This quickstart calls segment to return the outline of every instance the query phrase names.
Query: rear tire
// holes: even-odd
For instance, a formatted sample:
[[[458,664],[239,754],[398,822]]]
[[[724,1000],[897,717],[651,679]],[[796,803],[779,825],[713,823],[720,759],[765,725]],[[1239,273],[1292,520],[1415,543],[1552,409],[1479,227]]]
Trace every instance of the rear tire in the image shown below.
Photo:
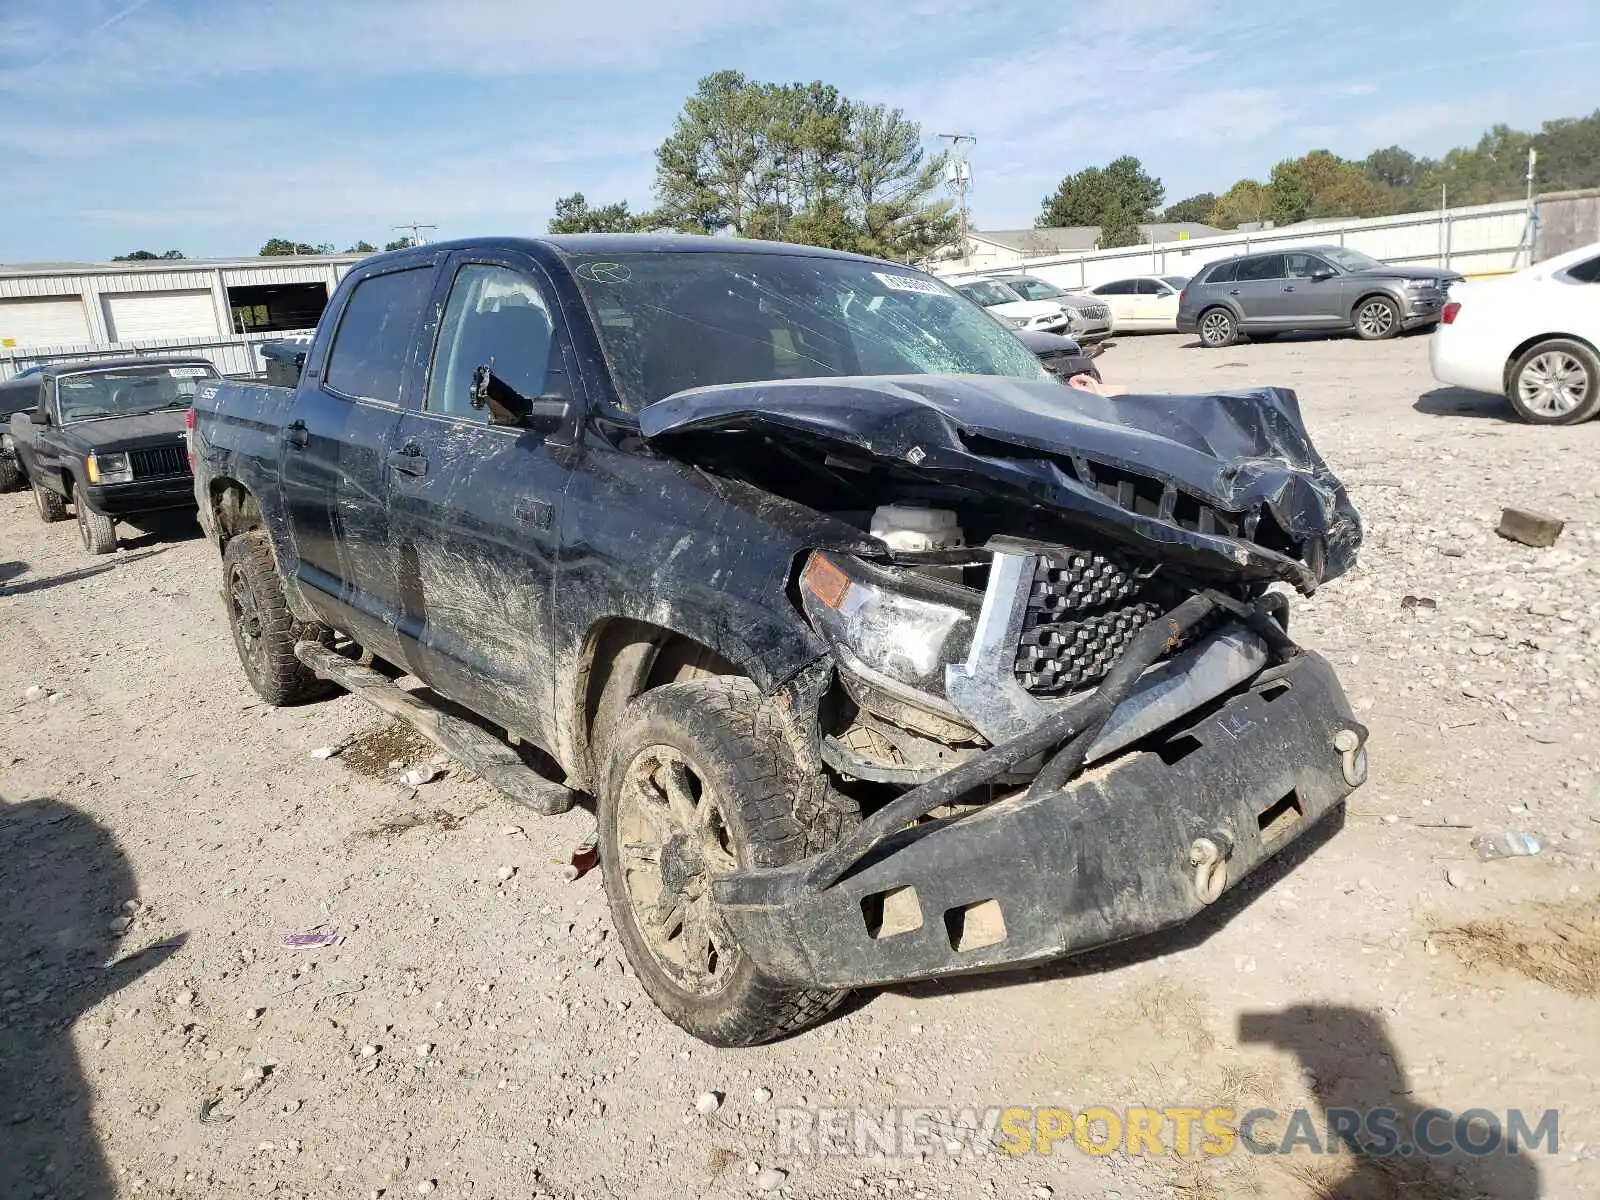
[[[1201,344],[1207,348],[1222,348],[1232,345],[1238,338],[1238,328],[1236,320],[1228,309],[1219,306],[1207,310],[1201,313],[1198,322],[1198,331]]]
[[[114,519],[90,508],[86,500],[79,496],[73,501],[79,532],[85,549],[91,554],[100,555],[114,552],[119,546]]]
[[[1394,301],[1382,296],[1372,296],[1364,299],[1359,303],[1353,316],[1353,324],[1358,337],[1367,341],[1386,340],[1395,337],[1400,331],[1400,312]]]
[[[14,458],[0,453],[0,493],[10,492],[20,489],[26,481],[20,463]]]
[[[763,977],[727,932],[710,892],[712,876],[736,868],[783,866],[831,845],[860,818],[853,805],[799,772],[787,739],[753,683],[733,676],[668,684],[637,697],[614,727],[598,811],[602,875],[612,917],[625,953],[646,992],[667,1017],[700,1040],[716,1046],[748,1046],[790,1035],[826,1016],[848,993],[786,986]]]
[[[223,556],[224,580],[223,596],[235,645],[248,682],[262,699],[275,707],[293,704],[324,695],[331,689],[295,656],[295,647],[301,640],[322,640],[327,631],[322,626],[307,626],[295,620],[288,609],[281,582],[265,531],[255,530],[234,536],[228,543]]]
[[[41,521],[45,523],[56,523],[66,518],[66,508],[64,498],[58,493],[48,488],[40,481],[34,480],[32,485],[37,511]]]
[[[1518,416],[1525,422],[1538,425],[1570,425],[1587,421],[1600,412],[1600,358],[1588,345],[1567,339],[1553,339],[1534,345],[1517,359],[1507,376],[1507,397]]]

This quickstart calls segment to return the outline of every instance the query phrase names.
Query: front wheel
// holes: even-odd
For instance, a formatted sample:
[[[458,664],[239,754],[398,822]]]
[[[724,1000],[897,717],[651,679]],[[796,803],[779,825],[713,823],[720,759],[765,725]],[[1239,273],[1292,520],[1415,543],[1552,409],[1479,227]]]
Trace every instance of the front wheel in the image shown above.
[[[1387,297],[1371,297],[1361,302],[1355,313],[1354,326],[1358,336],[1363,340],[1383,340],[1394,337],[1400,330],[1400,317],[1397,305]]]
[[[764,978],[728,933],[711,891],[713,876],[740,868],[782,866],[831,845],[859,815],[841,797],[805,798],[821,783],[802,779],[775,718],[763,710],[760,692],[746,679],[720,677],[666,685],[646,693],[631,704],[610,738],[609,768],[598,806],[602,877],[621,944],[645,991],[668,1018],[702,1041],[719,1046],[753,1045],[793,1033],[821,1019],[843,999],[844,993],[784,986]]]
[[[45,523],[53,523],[63,520],[66,515],[65,501],[61,495],[45,486],[41,481],[34,480],[31,486],[40,520]]]
[[[223,556],[225,604],[236,647],[248,681],[262,699],[275,706],[294,704],[321,695],[329,689],[295,656],[295,645],[302,640],[312,640],[321,631],[304,628],[290,613],[265,531],[256,530],[234,536],[228,543]]]
[[[1577,424],[1593,417],[1600,411],[1600,361],[1593,350],[1581,343],[1565,339],[1555,339],[1535,345],[1523,354],[1513,365],[1508,378],[1507,396],[1519,417],[1532,424],[1555,425]]]
[[[1202,344],[1208,348],[1222,348],[1232,345],[1238,337],[1237,322],[1227,309],[1219,307],[1208,310],[1202,314],[1199,321],[1199,334]]]
[[[75,500],[74,505],[80,536],[85,549],[91,554],[100,555],[111,553],[117,549],[118,543],[114,520],[108,516],[92,509],[82,497],[78,496]]]

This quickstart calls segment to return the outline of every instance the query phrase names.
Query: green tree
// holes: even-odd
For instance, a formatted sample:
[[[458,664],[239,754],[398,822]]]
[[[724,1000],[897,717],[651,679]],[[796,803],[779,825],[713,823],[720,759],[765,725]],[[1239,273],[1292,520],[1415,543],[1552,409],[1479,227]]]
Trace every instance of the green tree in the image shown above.
[[[389,252],[409,248],[413,245],[412,239],[407,237],[402,237],[393,240],[385,244],[384,251]]]
[[[548,232],[552,234],[566,234],[592,232],[636,232],[650,228],[654,219],[652,214],[632,214],[626,201],[615,202],[598,208],[590,208],[582,191],[557,200],[554,215],[548,224]]]
[[[148,250],[140,249],[124,255],[115,256],[112,261],[146,261],[157,260],[160,256]]]
[[[1168,222],[1183,222],[1208,223],[1218,198],[1212,192],[1202,192],[1168,206],[1161,214],[1161,220]]]
[[[949,202],[934,199],[947,160],[924,150],[920,127],[899,110],[856,104],[834,87],[820,82],[775,84],[751,80],[736,71],[722,71],[701,79],[657,153],[657,225],[688,231],[732,234],[854,250],[910,262],[951,241],[956,227]]]
[[[1137,225],[1153,219],[1166,194],[1161,182],[1146,172],[1138,158],[1122,155],[1103,168],[1091,167],[1063,179],[1054,192],[1043,200],[1040,214],[1035,223],[1038,228],[1083,225],[1099,225],[1111,230],[1114,238],[1126,237],[1129,225],[1135,227],[1133,240],[1137,242]],[[1110,244],[1131,244],[1126,241],[1117,241]]]
[[[1233,229],[1242,224],[1263,221],[1268,217],[1271,207],[1270,189],[1255,179],[1241,179],[1217,200],[1211,212],[1207,223],[1223,229]]]
[[[329,254],[334,252],[332,243],[313,244],[289,241],[285,239],[275,237],[269,239],[258,252],[260,257]]]
[[[344,252],[348,254],[370,254],[376,252],[376,247],[362,239]]]
[[[1319,148],[1297,159],[1284,160],[1275,166],[1271,174],[1271,216],[1277,224],[1289,224],[1309,218],[1344,216],[1363,217],[1377,215],[1385,209],[1384,192],[1358,165]]]

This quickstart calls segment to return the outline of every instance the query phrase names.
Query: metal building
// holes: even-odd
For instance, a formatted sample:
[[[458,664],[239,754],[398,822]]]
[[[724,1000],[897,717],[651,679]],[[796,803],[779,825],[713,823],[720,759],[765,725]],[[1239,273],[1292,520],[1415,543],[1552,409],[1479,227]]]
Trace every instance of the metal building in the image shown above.
[[[0,266],[0,381],[39,361],[172,352],[208,356],[224,374],[256,374],[263,368],[256,345],[282,337],[285,332],[312,329],[345,270],[362,258],[361,254],[216,260],[164,260],[83,264],[57,263]]]

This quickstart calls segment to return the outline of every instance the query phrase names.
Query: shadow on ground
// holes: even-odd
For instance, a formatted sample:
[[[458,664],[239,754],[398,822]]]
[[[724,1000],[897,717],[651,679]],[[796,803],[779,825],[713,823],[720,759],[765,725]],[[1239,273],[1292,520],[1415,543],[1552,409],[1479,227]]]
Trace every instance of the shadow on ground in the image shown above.
[[[164,552],[168,547],[161,545],[108,557],[100,561],[52,575],[13,584],[0,583],[0,596],[17,596],[45,590],[91,578],[117,568]],[[0,580],[7,578],[5,568],[14,565],[23,566],[26,570],[25,564],[0,564]]]
[[[52,1197],[61,1200],[105,1200],[117,1191],[96,1139],[91,1114],[91,1092],[75,1053],[71,1033],[78,1018],[177,952],[182,938],[123,957],[111,926],[122,903],[138,894],[133,874],[113,835],[83,812],[52,798],[9,803],[0,798],[0,1197]]]
[[[182,542],[196,540],[203,536],[203,531],[193,510],[174,510],[141,515],[119,523],[119,543],[123,551],[136,550],[164,543]]]
[[[1359,1120],[1360,1127],[1337,1139],[1342,1147],[1338,1157],[1300,1157],[1278,1160],[1296,1165],[1318,1200],[1535,1200],[1540,1194],[1539,1170],[1530,1154],[1512,1150],[1504,1136],[1506,1113],[1471,1112],[1485,1097],[1429,1097],[1416,1095],[1401,1067],[1399,1054],[1378,1015],[1360,1008],[1305,1003],[1279,1012],[1243,1013],[1239,1019],[1239,1038],[1242,1044],[1271,1045],[1295,1054],[1326,1120],[1305,1127],[1311,1140],[1301,1141],[1292,1118],[1256,1142],[1324,1148],[1338,1111],[1348,1127]],[[1539,1114],[1527,1113],[1529,1129],[1537,1127]],[[1524,1143],[1523,1151],[1543,1153]]]
[[[1427,415],[1491,418],[1506,423],[1512,422],[1512,413],[1509,404],[1503,397],[1456,387],[1439,387],[1421,394],[1413,405],[1414,411]]]

